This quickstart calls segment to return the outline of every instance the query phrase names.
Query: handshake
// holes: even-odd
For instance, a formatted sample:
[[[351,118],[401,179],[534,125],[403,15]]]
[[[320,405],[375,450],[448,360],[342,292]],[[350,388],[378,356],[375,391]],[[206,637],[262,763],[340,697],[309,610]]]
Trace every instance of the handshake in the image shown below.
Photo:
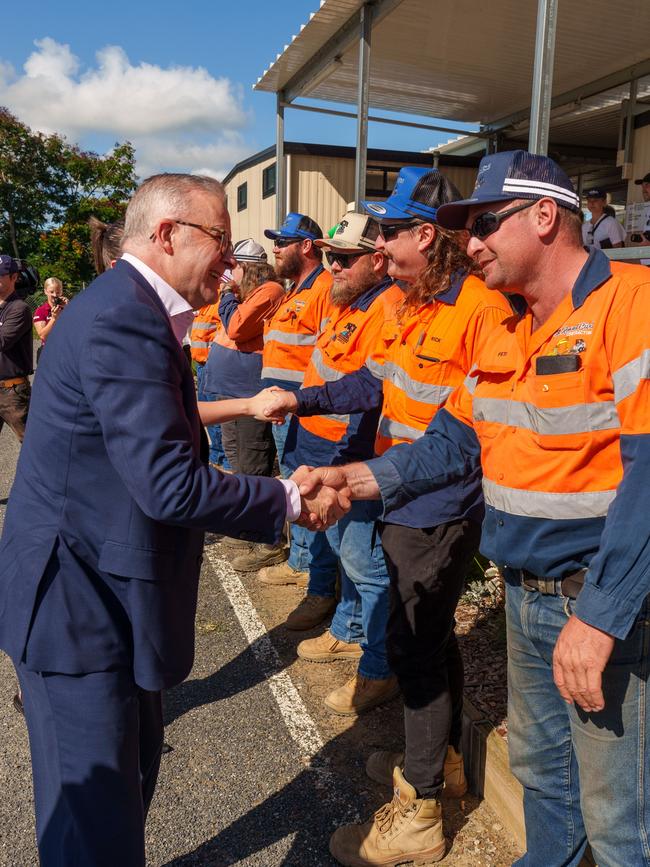
[[[285,420],[286,416],[297,409],[297,401],[295,395],[276,386],[272,386],[262,390],[247,401],[247,414],[261,421],[271,422],[275,424],[282,424]]]
[[[351,491],[348,485],[344,467],[318,467],[300,466],[290,477],[298,486],[301,497],[301,514],[294,522],[313,531],[324,530],[331,526],[347,513],[351,507]]]

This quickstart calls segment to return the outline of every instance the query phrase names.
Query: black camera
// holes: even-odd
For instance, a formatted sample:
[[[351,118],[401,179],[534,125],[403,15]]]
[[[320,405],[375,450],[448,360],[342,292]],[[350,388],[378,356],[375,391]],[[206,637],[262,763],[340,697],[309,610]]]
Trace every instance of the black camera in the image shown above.
[[[19,270],[15,285],[15,290],[20,297],[24,298],[34,293],[38,287],[40,282],[40,276],[38,271],[35,267],[28,264],[25,260],[19,259],[15,259],[19,266]]]
[[[64,306],[66,302],[65,298],[64,298],[60,296],[55,296],[53,299],[53,304],[56,308]]]

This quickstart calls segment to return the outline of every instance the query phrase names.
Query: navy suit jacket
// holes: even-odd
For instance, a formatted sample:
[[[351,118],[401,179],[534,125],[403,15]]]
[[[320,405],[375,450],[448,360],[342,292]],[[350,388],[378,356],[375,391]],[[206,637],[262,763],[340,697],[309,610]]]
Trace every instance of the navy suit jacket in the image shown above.
[[[22,660],[30,670],[78,674],[132,665],[136,683],[152,691],[181,681],[191,670],[194,648],[194,617],[205,530],[254,541],[277,541],[287,513],[284,488],[274,479],[219,474],[200,461],[200,427],[193,378],[160,299],[139,272],[123,260],[103,274],[69,304],[48,339],[35,379],[27,427],[0,543],[0,645],[18,665]]]

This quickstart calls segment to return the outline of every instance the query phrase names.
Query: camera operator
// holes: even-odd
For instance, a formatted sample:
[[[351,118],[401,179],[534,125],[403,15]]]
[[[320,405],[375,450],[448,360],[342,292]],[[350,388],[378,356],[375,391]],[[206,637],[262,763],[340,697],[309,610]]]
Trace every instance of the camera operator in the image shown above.
[[[28,377],[33,371],[33,349],[31,327],[31,316],[29,307],[17,294],[17,284],[21,270],[20,262],[8,255],[0,255],[0,432],[5,422],[10,426],[20,441],[23,440],[31,390]]]
[[[33,317],[34,326],[41,341],[37,354],[37,363],[47,338],[68,300],[63,294],[63,284],[57,277],[51,277],[45,280],[44,289],[47,300],[35,310]]]

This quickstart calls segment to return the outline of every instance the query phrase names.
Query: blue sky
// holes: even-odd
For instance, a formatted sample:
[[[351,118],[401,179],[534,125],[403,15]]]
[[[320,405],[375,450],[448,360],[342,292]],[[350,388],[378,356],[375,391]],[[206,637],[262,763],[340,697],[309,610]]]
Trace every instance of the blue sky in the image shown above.
[[[5,105],[34,128],[65,133],[69,139],[101,152],[127,138],[135,143],[139,171],[144,174],[163,169],[203,171],[222,175],[237,161],[275,142],[275,95],[253,92],[252,85],[319,4],[318,0],[289,0],[273,3],[251,0],[237,2],[188,0],[184,3],[144,0],[98,2],[17,0],[4,20],[0,62],[0,105]],[[286,139],[354,146],[355,121],[288,110],[285,114]],[[370,125],[369,146],[418,151],[447,140],[450,135],[375,124]]]

